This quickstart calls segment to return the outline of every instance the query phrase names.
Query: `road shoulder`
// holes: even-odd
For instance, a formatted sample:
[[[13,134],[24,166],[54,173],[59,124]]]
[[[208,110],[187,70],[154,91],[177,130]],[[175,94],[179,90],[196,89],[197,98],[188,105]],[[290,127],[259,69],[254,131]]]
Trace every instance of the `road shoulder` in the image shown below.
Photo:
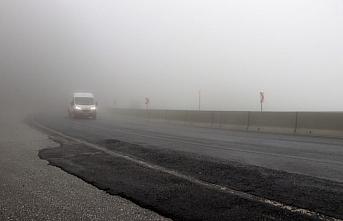
[[[0,186],[0,220],[166,220],[166,219],[151,211],[138,206],[130,201],[117,196],[112,196],[83,181],[82,180],[63,171],[58,168],[48,165],[47,161],[39,159],[38,154],[39,149],[57,147],[58,144],[50,140],[47,136],[28,126],[16,118],[2,116],[0,119]]]

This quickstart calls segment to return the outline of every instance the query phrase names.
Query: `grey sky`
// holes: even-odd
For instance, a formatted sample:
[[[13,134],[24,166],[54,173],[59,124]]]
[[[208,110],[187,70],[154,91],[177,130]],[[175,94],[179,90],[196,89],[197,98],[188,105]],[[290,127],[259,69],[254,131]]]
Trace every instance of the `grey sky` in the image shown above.
[[[146,96],[151,98],[153,108],[193,109],[197,108],[197,92],[201,89],[204,109],[227,110],[255,110],[259,109],[258,90],[263,89],[266,95],[266,110],[343,110],[343,102],[343,0],[244,0],[236,1],[222,0],[127,0],[123,1],[105,0],[0,0],[0,85],[1,99],[20,102],[29,101],[42,103],[48,100],[68,100],[67,96],[75,90],[94,91],[103,103],[109,103],[116,99],[118,105],[125,106],[136,102],[142,105]]]

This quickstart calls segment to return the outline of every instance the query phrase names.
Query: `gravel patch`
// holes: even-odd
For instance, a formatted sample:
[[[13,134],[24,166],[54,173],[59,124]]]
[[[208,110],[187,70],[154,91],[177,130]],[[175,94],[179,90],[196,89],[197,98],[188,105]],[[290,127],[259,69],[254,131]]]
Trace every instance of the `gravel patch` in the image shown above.
[[[168,220],[149,210],[143,208],[126,199],[116,196],[112,196],[72,175],[66,173],[59,168],[50,166],[47,161],[39,159],[38,155],[38,151],[43,148],[50,148],[57,147],[58,144],[49,139],[47,136],[33,129],[22,122],[17,117],[7,116],[3,114],[0,117],[0,220]]]

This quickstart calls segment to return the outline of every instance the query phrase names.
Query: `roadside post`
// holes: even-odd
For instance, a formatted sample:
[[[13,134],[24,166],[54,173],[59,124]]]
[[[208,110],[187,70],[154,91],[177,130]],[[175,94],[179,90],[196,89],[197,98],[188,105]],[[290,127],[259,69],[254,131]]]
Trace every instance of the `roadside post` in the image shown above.
[[[147,97],[145,97],[145,98],[146,112],[145,110],[146,114],[146,119],[149,120],[150,116],[149,109],[150,99]]]
[[[147,97],[145,99],[146,110],[149,110],[150,99]]]
[[[263,112],[263,107],[264,99],[265,97],[264,96],[264,92],[262,89],[260,92],[260,100],[261,112]]]
[[[201,108],[201,90],[199,90],[198,93],[198,109],[200,112]]]

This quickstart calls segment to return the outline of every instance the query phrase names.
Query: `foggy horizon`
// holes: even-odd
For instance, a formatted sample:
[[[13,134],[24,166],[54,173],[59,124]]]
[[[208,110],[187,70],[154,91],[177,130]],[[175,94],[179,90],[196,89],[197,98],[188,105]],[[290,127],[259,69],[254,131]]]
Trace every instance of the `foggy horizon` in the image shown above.
[[[40,107],[69,102],[73,92],[93,92],[101,105],[123,107],[144,108],[145,97],[150,97],[152,109],[185,109],[194,110],[198,108],[198,91],[201,90],[201,110],[259,110],[259,90],[265,91],[265,99],[264,110],[269,111],[343,111],[343,105],[343,28],[343,2],[338,0],[323,1],[299,0],[282,1],[278,0],[211,1],[207,0],[173,1],[139,0],[117,1],[102,0],[96,1],[2,0],[0,4],[0,103],[15,107],[19,106]]]

